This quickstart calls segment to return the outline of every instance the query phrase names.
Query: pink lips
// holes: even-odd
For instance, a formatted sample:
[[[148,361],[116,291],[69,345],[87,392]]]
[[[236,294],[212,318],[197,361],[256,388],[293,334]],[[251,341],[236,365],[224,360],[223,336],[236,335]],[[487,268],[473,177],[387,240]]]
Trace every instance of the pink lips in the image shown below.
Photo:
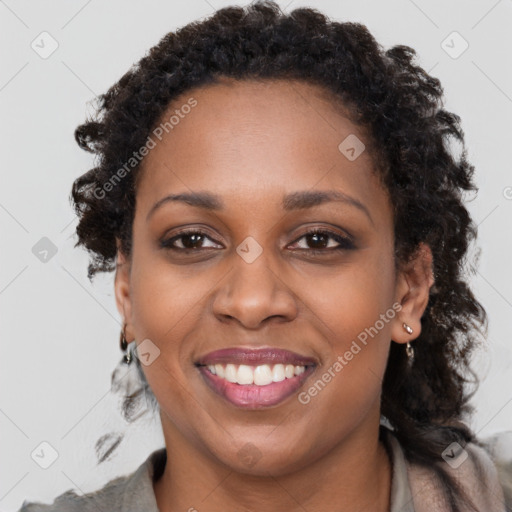
[[[253,350],[244,348],[238,349],[223,349],[212,352],[200,358],[196,363],[203,378],[208,386],[216,393],[235,406],[248,409],[259,409],[275,405],[283,401],[298,390],[313,371],[317,363],[315,359],[303,356],[286,350],[267,348]],[[289,364],[306,367],[303,373],[279,382],[273,382],[264,386],[254,385],[242,385],[230,382],[225,379],[211,373],[207,366],[217,364],[229,364],[227,363],[255,366],[265,364]]]
[[[258,409],[275,405],[281,402],[291,395],[300,388],[305,379],[309,376],[315,367],[307,367],[304,373],[289,379],[279,382],[273,382],[265,386],[251,385],[241,385],[236,383],[232,383],[211,373],[206,366],[200,366],[199,369],[202,375],[211,389],[234,405],[244,408],[251,409]]]

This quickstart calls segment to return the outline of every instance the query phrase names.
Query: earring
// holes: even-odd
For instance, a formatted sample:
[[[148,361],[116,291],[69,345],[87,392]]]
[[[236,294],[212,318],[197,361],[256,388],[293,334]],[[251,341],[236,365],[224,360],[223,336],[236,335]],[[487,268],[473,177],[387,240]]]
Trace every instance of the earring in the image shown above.
[[[408,359],[408,364],[411,365],[414,359],[414,349],[411,345],[410,342],[407,342],[406,347],[406,352]],[[404,329],[408,334],[412,334],[413,330],[408,324],[404,323],[402,325]]]
[[[414,349],[410,344],[410,342],[407,342],[406,348],[406,352],[408,359],[408,361],[411,365],[413,361],[415,356],[414,355]]]
[[[128,345],[125,335],[126,324],[124,324],[122,331],[120,335],[120,345],[121,349],[123,352],[127,352],[124,356],[123,358],[123,362],[128,365],[130,365],[132,361],[132,356],[131,351],[127,351]]]
[[[412,334],[413,332],[413,330],[408,324],[404,323],[402,325],[404,329],[408,334]]]

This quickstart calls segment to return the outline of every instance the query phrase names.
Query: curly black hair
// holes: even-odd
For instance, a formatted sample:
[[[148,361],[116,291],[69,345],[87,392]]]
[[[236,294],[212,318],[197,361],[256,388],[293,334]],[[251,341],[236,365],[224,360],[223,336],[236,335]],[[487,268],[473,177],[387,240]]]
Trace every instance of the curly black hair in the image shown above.
[[[314,8],[298,8],[285,15],[273,1],[259,1],[244,7],[233,6],[220,9],[202,21],[193,22],[174,32],[170,32],[99,99],[96,116],[76,128],[75,137],[80,147],[97,155],[97,165],[74,182],[71,196],[79,221],[76,231],[79,241],[92,255],[87,275],[115,270],[116,240],[129,258],[138,171],[141,165],[137,165],[113,187],[105,186],[147,140],[172,101],[186,91],[225,79],[289,79],[318,85],[349,111],[350,120],[367,131],[376,171],[387,189],[394,207],[395,257],[397,268],[411,260],[422,241],[432,249],[435,280],[423,318],[421,334],[415,343],[416,356],[410,372],[403,346],[393,342],[382,386],[381,412],[392,426],[408,460],[434,468],[446,484],[446,494],[454,511],[458,508],[459,490],[443,469],[441,453],[452,442],[480,442],[462,419],[475,409],[468,404],[473,393],[468,386],[479,382],[469,363],[478,339],[487,329],[487,314],[468,286],[467,252],[478,230],[464,205],[464,193],[478,191],[473,181],[474,168],[467,160],[460,117],[443,109],[443,90],[439,80],[417,65],[415,50],[400,44],[385,51],[362,23],[334,22]],[[454,142],[463,147],[457,156],[450,144]]]

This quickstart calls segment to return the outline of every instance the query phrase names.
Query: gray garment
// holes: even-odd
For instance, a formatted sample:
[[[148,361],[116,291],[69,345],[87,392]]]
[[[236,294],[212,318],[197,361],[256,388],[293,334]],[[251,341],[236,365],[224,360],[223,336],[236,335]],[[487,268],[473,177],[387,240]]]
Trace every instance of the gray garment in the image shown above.
[[[56,498],[52,504],[44,504],[37,502],[24,502],[19,512],[159,512],[156,501],[153,488],[153,479],[158,479],[163,472],[166,461],[166,449],[162,448],[151,453],[145,461],[133,473],[112,480],[99,490],[79,496],[73,491],[67,491]],[[397,439],[388,428],[383,428],[383,440],[390,456],[392,464],[391,499],[391,505],[390,512],[415,512],[419,509],[420,501],[417,497],[414,503],[410,478],[410,467],[404,456],[403,451]],[[507,512],[512,509],[511,501],[512,497],[509,493],[512,486],[512,460],[508,465],[496,466],[500,470],[499,477],[507,498],[508,508],[499,507],[492,509],[486,508],[478,509],[484,512]],[[486,483],[479,479],[470,485],[487,487]],[[416,487],[420,489],[423,481],[414,476]],[[440,508],[426,508],[430,512],[447,510],[444,506]],[[485,494],[486,490],[482,488],[479,493]],[[429,488],[429,498],[433,491]],[[493,494],[497,494],[495,488]]]

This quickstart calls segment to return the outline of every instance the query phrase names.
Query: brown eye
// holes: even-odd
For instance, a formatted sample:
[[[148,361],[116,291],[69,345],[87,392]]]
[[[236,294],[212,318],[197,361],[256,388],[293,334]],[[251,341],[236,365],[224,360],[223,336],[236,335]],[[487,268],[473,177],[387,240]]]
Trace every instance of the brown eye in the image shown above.
[[[197,230],[192,230],[184,231],[170,238],[161,241],[160,246],[167,249],[179,251],[190,251],[199,250],[204,248],[202,245],[206,239],[211,240],[205,232],[195,229]],[[182,246],[176,245],[176,242]],[[208,248],[212,247],[205,247]]]
[[[330,231],[316,229],[307,232],[301,236],[298,240],[306,239],[305,245],[308,247],[298,248],[301,250],[311,251],[314,253],[322,253],[340,250],[348,250],[355,249],[355,246],[350,238]]]

